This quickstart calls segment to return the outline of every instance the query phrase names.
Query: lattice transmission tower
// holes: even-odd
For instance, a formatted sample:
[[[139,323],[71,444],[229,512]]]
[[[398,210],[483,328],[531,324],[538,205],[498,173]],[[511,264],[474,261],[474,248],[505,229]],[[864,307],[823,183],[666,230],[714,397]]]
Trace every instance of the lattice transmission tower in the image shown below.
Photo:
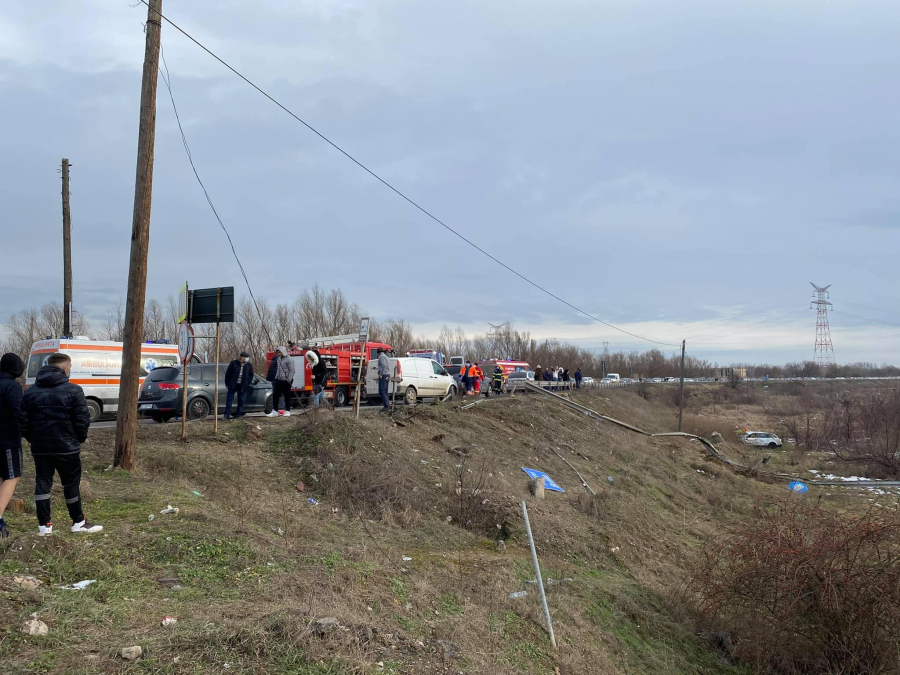
[[[816,335],[814,358],[816,364],[822,367],[835,364],[835,360],[828,317],[828,309],[833,306],[829,299],[828,286],[820,287],[810,281],[815,290],[814,299],[809,306],[817,310]]]

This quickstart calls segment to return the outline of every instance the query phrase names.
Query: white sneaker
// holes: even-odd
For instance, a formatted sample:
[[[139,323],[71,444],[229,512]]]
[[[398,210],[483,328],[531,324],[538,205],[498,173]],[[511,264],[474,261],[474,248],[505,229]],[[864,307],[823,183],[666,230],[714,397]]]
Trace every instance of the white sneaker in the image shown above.
[[[103,526],[99,525],[95,525],[85,520],[78,523],[74,523],[71,528],[71,532],[76,533],[95,533],[103,530]]]
[[[283,416],[287,417],[291,416],[291,412],[288,410],[283,412]]]
[[[265,416],[270,418],[279,416],[278,415],[278,412],[274,410],[269,413],[265,415]]]
[[[53,531],[52,524],[48,524],[47,526],[39,525],[39,536],[45,536],[52,535]]]

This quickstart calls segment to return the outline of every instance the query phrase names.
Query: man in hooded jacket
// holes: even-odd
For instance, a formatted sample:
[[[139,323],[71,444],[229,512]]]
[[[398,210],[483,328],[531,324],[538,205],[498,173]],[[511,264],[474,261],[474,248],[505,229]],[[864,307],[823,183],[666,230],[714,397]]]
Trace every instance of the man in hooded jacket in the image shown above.
[[[270,366],[269,372],[273,378],[273,399],[276,409],[269,413],[268,417],[283,416],[290,416],[291,392],[295,371],[295,365],[286,347],[278,346],[272,361],[275,365],[274,369]],[[280,400],[283,396],[284,406],[280,406]]]
[[[10,501],[21,476],[23,456],[22,452],[20,427],[22,388],[17,379],[23,374],[25,367],[20,357],[13,353],[6,353],[0,359],[0,538],[8,538],[10,534],[6,527],[3,514]]]
[[[68,355],[57,353],[48,357],[47,364],[38,373],[34,384],[23,395],[21,410],[21,434],[30,442],[36,473],[35,502],[41,536],[52,534],[50,498],[54,475],[58,472],[63,488],[65,500],[72,521],[71,532],[76,533],[92,533],[102,531],[103,527],[87,522],[81,506],[80,487],[81,473],[80,446],[87,438],[90,421],[90,413],[81,387],[69,382],[71,359]]]

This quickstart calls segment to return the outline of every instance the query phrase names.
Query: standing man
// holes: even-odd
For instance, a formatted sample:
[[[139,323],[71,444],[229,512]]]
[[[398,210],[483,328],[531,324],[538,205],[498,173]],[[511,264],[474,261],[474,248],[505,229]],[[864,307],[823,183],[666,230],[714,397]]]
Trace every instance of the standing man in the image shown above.
[[[391,376],[391,371],[389,358],[383,348],[379,347],[377,351],[378,355],[377,360],[377,368],[379,395],[382,403],[382,411],[389,411],[390,407],[388,394],[389,384]]]
[[[17,379],[23,374],[25,367],[20,357],[13,353],[6,353],[0,359],[0,539],[10,537],[3,518],[4,511],[10,501],[21,476],[22,464],[22,453],[20,423],[22,394],[22,388]]]
[[[462,389],[465,394],[468,395],[471,389],[472,385],[470,377],[471,362],[467,360],[461,371],[460,377],[462,385]]]
[[[574,375],[576,385],[576,389],[580,389],[582,377],[583,377],[580,367],[578,367],[575,372]]]
[[[273,377],[273,397],[275,409],[267,417],[290,416],[291,392],[295,370],[293,359],[289,355],[287,348],[279,345],[272,360],[274,367],[270,366],[269,374]],[[283,396],[284,406],[280,405]]]
[[[253,367],[249,360],[249,354],[242,351],[238,359],[230,362],[225,374],[225,383],[227,391],[224,419],[230,419],[232,406],[236,394],[237,396],[237,408],[235,418],[238,419],[244,416],[244,397],[251,387],[254,375]]]
[[[312,402],[314,407],[318,408],[320,404],[327,405],[325,399],[325,393],[328,376],[327,367],[325,362],[320,353],[316,350],[311,350],[311,353],[315,355],[315,360],[310,360],[312,364],[311,370],[313,377],[313,389]]]
[[[498,363],[493,371],[492,378],[494,392],[499,396],[502,392],[503,382],[503,370]]]
[[[82,510],[80,494],[81,467],[80,446],[87,438],[90,421],[90,413],[81,387],[70,383],[71,359],[67,354],[55,353],[48,358],[47,363],[37,374],[35,384],[26,391],[23,397],[21,411],[21,433],[30,443],[36,472],[35,502],[41,537],[52,534],[50,499],[54,473],[58,473],[62,484],[66,503],[72,521],[71,532],[76,533],[93,533],[102,531],[103,527],[87,521]]]

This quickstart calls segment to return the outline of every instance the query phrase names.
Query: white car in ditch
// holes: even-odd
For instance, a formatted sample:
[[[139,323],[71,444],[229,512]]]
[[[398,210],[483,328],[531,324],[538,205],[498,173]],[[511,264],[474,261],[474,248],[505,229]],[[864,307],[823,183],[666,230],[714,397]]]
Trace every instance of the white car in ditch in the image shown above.
[[[742,435],[741,439],[744,444],[769,448],[773,449],[778,447],[782,447],[783,443],[779,437],[772,433],[755,431],[748,431]]]

